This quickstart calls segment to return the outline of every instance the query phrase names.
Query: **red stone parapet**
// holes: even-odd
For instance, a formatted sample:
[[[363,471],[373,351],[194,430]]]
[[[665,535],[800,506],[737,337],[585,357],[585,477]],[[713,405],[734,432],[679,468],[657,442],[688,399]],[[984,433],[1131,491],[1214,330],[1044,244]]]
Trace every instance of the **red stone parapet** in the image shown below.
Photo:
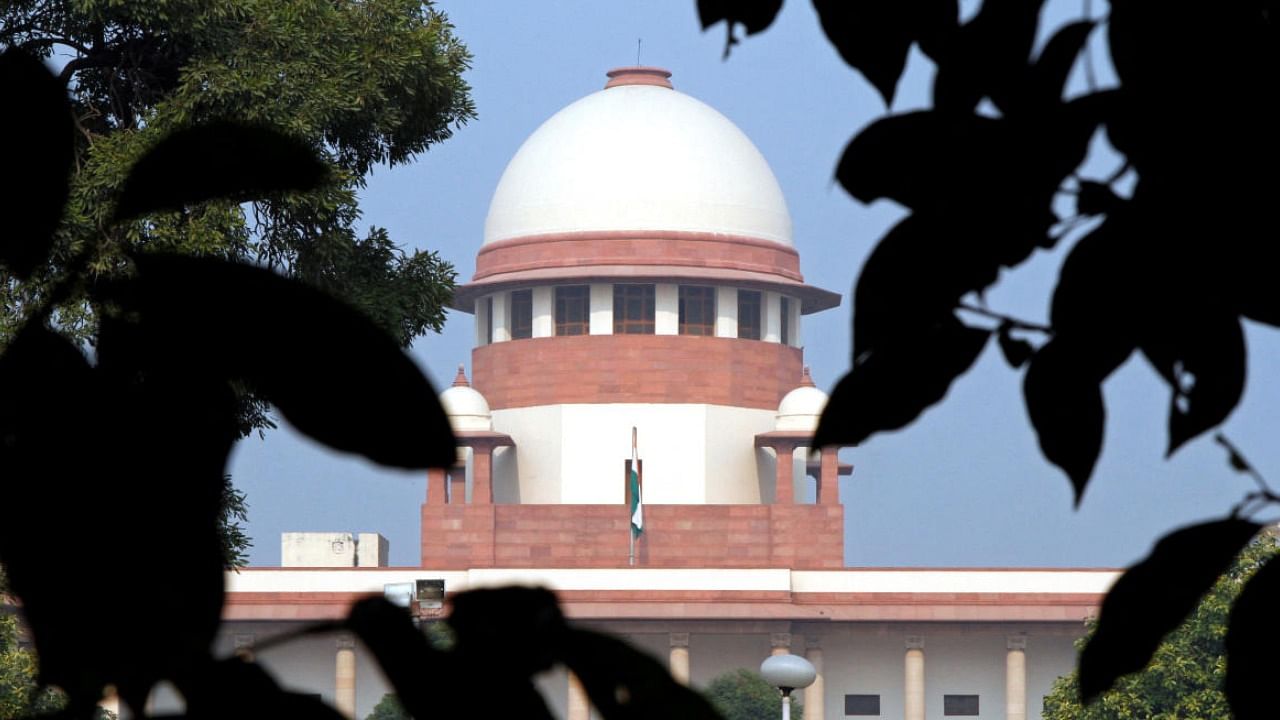
[[[571,568],[628,567],[629,512],[625,505],[535,505],[531,504],[465,505],[422,505],[422,566],[440,569],[492,568]],[[637,542],[636,567],[679,568],[756,568],[835,569],[843,567],[843,507],[839,505],[645,505],[645,530]]]

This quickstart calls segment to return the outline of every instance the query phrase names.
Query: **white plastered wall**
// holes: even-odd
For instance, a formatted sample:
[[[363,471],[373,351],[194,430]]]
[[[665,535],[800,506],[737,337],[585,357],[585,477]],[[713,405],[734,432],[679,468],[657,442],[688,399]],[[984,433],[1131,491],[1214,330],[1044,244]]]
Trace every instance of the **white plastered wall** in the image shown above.
[[[704,476],[707,484],[706,502],[716,504],[758,503],[762,501],[760,484],[757,480],[758,466],[754,440],[756,434],[774,430],[775,413],[767,410],[754,410],[711,405],[706,407],[706,419],[703,431],[707,441],[706,446]],[[735,438],[736,442],[714,441],[722,438]]]
[[[591,284],[590,289],[589,304],[589,335],[609,335],[613,333],[613,286],[609,284]]]
[[[532,321],[531,336],[537,338],[553,336],[554,324],[553,289],[550,285],[532,288],[531,299]]]
[[[734,338],[738,337],[738,308],[737,289],[733,287],[719,286],[716,290],[716,325],[715,332],[716,336]]]
[[[488,344],[488,329],[490,320],[488,309],[489,304],[487,295],[476,300],[475,305],[475,344],[477,348]]]
[[[980,720],[1002,720],[1005,716],[1004,698],[1006,637],[1020,628],[1006,623],[977,624],[938,622],[932,623],[834,623],[820,630],[819,640],[824,662],[824,701],[827,718],[842,718],[845,694],[879,694],[882,718],[902,717],[905,638],[910,634],[924,637],[926,719],[943,720],[943,694],[979,694]],[[334,635],[300,638],[255,655],[286,689],[319,694],[325,702],[333,704],[336,654]],[[692,686],[703,689],[714,677],[739,667],[755,670],[770,651],[770,636],[764,630],[736,633],[726,627],[724,632],[691,632],[689,650]],[[1026,648],[1028,719],[1041,717],[1043,697],[1049,692],[1054,679],[1074,669],[1073,628],[1060,626],[1049,629],[1029,627]],[[388,689],[373,659],[357,641],[357,718],[365,718]],[[217,656],[231,655],[236,635],[252,635],[258,640],[296,628],[292,623],[232,622],[223,626],[215,645]],[[654,623],[654,632],[633,632],[618,636],[667,666],[670,640],[661,623]],[[537,684],[556,717],[564,717],[566,674],[559,667],[538,677]],[[179,710],[180,702],[170,691],[156,694],[156,712]],[[806,638],[798,627],[792,637],[792,653],[803,654]],[[599,628],[609,633],[608,622]]]
[[[623,462],[630,457],[631,427],[637,427],[640,458],[644,461],[645,502],[660,504],[713,503],[754,503],[760,500],[756,451],[752,444],[753,435],[773,429],[773,411],[694,404],[569,404],[493,411],[494,429],[512,436],[518,446],[516,452],[495,459],[495,487],[518,487],[518,502],[529,503],[607,504],[623,502]],[[515,502],[516,494],[496,490],[498,502]],[[736,438],[726,444],[722,438]]]
[[[492,411],[495,431],[510,434],[517,444],[514,452],[508,450],[494,455],[492,470],[496,501],[541,504],[562,502],[559,484],[561,473],[561,445],[563,436],[560,405]]]
[[[493,296],[492,308],[493,342],[510,341],[509,302],[509,292],[496,292]]]
[[[655,286],[655,335],[677,335],[679,328],[679,305],[678,284],[660,283]]]
[[[780,294],[766,291],[763,295],[763,306],[762,311],[763,317],[762,340],[770,342],[780,342],[781,323],[780,318]]]

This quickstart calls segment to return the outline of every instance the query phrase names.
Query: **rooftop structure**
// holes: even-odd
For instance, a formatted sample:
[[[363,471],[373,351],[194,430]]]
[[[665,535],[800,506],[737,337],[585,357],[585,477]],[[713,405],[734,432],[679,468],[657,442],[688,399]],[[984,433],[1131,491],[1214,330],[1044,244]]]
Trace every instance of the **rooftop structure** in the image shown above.
[[[457,291],[452,306],[475,317],[470,379],[463,366],[440,398],[459,442],[458,465],[430,473],[421,513],[421,567],[363,567],[364,552],[343,567],[252,568],[230,577],[224,648],[246,647],[304,621],[337,618],[359,596],[428,581],[450,593],[500,584],[537,584],[557,591],[570,620],[618,634],[664,659],[679,680],[698,685],[734,667],[756,668],[769,653],[805,654],[818,669],[818,680],[804,692],[805,717],[1036,718],[1051,682],[1073,666],[1073,642],[1117,575],[1113,570],[845,568],[838,479],[853,472],[833,448],[811,448],[811,439],[827,397],[809,377],[803,361],[803,317],[838,306],[839,295],[805,283],[783,194],[765,159],[741,131],[716,110],[676,90],[666,70],[638,66],[610,71],[603,89],[570,104],[539,127],[513,157],[494,193],[471,279]],[[349,638],[311,638],[258,656],[293,686],[313,688],[351,717],[364,717],[387,689],[372,662]],[[581,687],[562,671],[542,681],[550,706],[570,720],[590,720]],[[628,482],[634,427],[642,482],[643,531],[634,543]],[[446,611],[434,603],[413,608],[428,620]]]

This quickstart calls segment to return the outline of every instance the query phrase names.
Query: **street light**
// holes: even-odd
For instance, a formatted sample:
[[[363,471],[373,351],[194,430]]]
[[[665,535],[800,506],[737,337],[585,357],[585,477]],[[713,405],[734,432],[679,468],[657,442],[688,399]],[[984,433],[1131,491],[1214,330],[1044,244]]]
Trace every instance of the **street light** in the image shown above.
[[[761,665],[760,672],[766,682],[779,689],[782,694],[782,720],[790,720],[790,693],[795,689],[808,687],[816,680],[816,670],[812,664],[803,658],[795,655],[783,654],[769,657]]]

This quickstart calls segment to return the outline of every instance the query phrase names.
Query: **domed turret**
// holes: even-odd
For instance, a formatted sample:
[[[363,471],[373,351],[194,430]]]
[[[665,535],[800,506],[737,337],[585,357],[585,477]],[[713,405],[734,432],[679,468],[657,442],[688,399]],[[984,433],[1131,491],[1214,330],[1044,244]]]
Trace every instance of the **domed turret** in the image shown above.
[[[812,433],[816,431],[820,417],[828,400],[827,394],[815,386],[810,376],[809,369],[806,365],[803,370],[801,385],[787,393],[779,404],[775,429],[779,431],[799,431]]]
[[[472,388],[467,380],[463,365],[460,364],[452,386],[440,394],[439,399],[454,432],[467,431],[492,431],[492,417],[489,405],[481,393]]]

